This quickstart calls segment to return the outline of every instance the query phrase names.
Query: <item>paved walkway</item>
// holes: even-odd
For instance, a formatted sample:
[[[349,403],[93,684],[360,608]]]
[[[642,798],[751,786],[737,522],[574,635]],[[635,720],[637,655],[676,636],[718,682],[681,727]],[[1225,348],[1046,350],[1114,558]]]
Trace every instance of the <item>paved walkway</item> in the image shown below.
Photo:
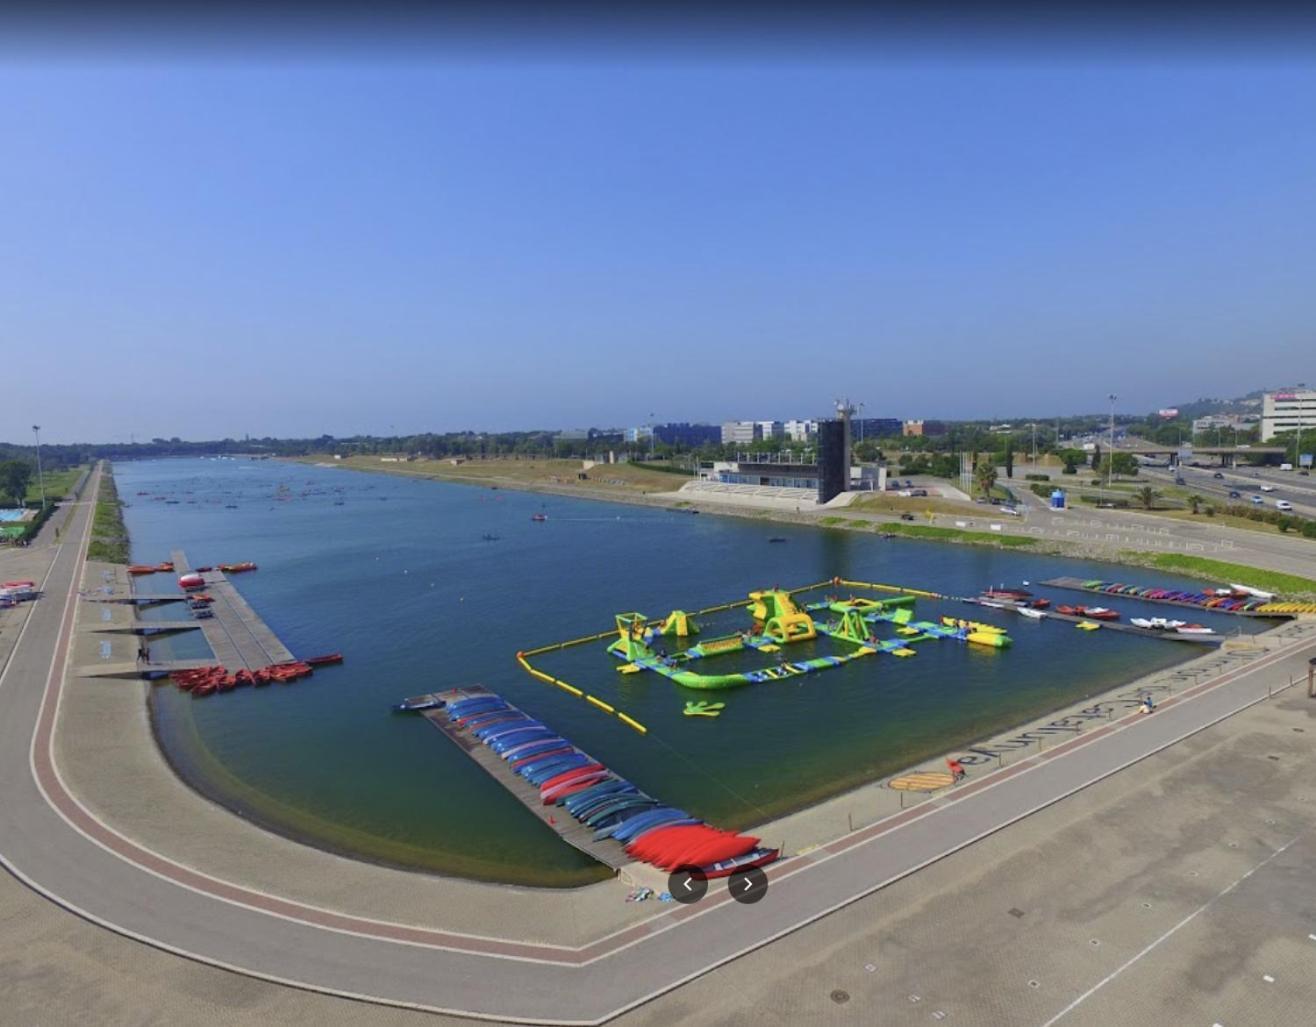
[[[52,565],[47,598],[34,609],[0,686],[0,858],[17,877],[88,919],[163,948],[245,973],[337,994],[505,1020],[543,1022],[599,1022],[803,926],[1255,703],[1304,666],[1311,645],[1304,639],[1175,694],[1152,717],[1126,716],[972,781],[941,801],[911,809],[772,868],[770,896],[756,906],[739,907],[718,889],[696,907],[684,907],[578,946],[529,944],[514,938],[470,938],[442,930],[383,922],[308,906],[202,875],[142,848],[93,816],[66,790],[57,770],[52,741],[73,629],[75,581],[82,564],[88,518],[79,510],[68,534],[82,542],[61,547]]]

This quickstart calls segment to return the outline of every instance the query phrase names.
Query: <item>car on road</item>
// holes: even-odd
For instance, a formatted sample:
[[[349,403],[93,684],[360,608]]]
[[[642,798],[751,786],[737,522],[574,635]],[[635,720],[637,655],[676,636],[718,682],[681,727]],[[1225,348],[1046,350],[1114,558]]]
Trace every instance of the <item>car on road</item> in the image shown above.
[[[1268,484],[1261,484],[1259,487],[1262,492],[1272,492],[1276,490],[1276,486]]]
[[[1228,498],[1233,499],[1238,499],[1242,498],[1240,492],[1236,490],[1231,490],[1228,494]]]
[[[1276,501],[1275,505],[1277,510],[1288,512],[1292,511],[1293,507],[1291,502],[1281,499]]]
[[[1212,478],[1223,480],[1225,476],[1222,472],[1217,471],[1213,473]]]
[[[1019,512],[1015,507],[1008,505],[1002,505],[1000,508],[1001,512],[1013,516],[1019,516]]]
[[[1259,495],[1253,495],[1251,498],[1251,502],[1255,505],[1262,505],[1264,501],[1263,497]]]
[[[907,512],[901,514],[900,519],[903,521],[914,521],[915,519],[913,514]]]

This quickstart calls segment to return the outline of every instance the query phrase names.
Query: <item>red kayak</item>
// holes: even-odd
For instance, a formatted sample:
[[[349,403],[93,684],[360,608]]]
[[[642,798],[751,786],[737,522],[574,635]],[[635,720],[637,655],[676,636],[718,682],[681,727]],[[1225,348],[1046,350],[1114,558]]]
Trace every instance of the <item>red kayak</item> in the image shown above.
[[[779,849],[759,849],[745,855],[700,868],[701,872],[706,879],[713,879],[727,876],[739,870],[767,865],[775,861],[779,855]]]
[[[544,781],[540,786],[541,797],[559,785],[585,774],[598,772],[607,769],[598,763],[591,763],[574,767]]]
[[[600,766],[599,769],[589,771],[571,777],[554,787],[546,789],[541,789],[541,800],[544,805],[550,805],[575,792],[591,786],[611,776],[611,772]]]

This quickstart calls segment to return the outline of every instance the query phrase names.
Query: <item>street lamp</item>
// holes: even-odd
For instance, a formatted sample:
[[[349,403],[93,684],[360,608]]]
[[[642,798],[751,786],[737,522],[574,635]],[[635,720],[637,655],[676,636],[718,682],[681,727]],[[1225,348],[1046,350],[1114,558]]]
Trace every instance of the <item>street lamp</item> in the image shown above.
[[[654,420],[655,416],[651,411],[649,415],[650,419],[650,458],[653,459],[655,450],[655,433],[656,425]]]
[[[44,482],[41,459],[39,433],[40,429],[40,425],[33,425],[33,430],[36,442],[36,456],[42,509],[44,510],[46,503],[46,495],[44,489]]]
[[[1106,476],[1108,489],[1110,488],[1111,480],[1111,474],[1113,466],[1113,453],[1115,446],[1114,415],[1114,404],[1117,398],[1114,393],[1107,395],[1110,402],[1110,431],[1109,450]]]

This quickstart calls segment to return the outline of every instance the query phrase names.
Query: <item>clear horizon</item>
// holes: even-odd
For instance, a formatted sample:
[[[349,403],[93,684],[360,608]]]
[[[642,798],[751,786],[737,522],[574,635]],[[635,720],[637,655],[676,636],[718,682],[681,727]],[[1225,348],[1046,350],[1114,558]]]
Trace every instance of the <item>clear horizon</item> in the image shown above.
[[[930,45],[900,53],[850,46],[840,59],[779,43],[758,55],[557,53],[410,51],[404,62],[368,47],[240,60],[233,54],[0,53],[0,130],[10,142],[0,178],[6,197],[1,439],[25,445],[39,422],[44,442],[383,435],[821,416],[841,394],[864,404],[863,416],[963,420],[1105,411],[1110,391],[1121,415],[1314,378],[1316,244],[1309,184],[1316,176],[1311,46],[1274,54],[1209,47],[1160,57],[1062,47],[995,56]]]

